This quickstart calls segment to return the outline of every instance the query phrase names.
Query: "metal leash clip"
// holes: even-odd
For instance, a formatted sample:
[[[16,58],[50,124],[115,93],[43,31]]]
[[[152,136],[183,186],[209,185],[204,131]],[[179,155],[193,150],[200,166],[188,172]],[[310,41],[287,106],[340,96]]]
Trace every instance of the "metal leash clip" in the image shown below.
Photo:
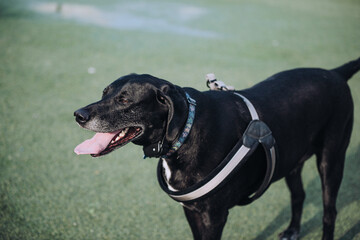
[[[207,85],[210,89],[210,90],[227,91],[233,91],[235,90],[233,86],[229,86],[224,83],[225,82],[219,81],[217,80],[214,73],[210,73],[206,75]]]

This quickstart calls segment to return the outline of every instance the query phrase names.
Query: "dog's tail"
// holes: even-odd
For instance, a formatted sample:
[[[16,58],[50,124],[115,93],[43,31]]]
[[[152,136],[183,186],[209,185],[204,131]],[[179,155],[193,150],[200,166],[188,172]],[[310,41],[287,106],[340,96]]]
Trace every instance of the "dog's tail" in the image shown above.
[[[337,68],[331,70],[337,73],[341,76],[347,81],[357,72],[360,70],[360,58],[357,58],[359,59],[347,63]]]

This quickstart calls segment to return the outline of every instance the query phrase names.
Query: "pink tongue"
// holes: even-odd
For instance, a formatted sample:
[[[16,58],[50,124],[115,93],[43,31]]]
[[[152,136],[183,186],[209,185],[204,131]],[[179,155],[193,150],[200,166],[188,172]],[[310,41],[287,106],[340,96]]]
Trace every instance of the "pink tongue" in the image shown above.
[[[77,146],[74,150],[75,153],[79,155],[82,154],[98,154],[104,150],[105,150],[108,145],[115,135],[119,133],[119,130],[118,132],[110,133],[96,133],[92,138],[85,141]]]

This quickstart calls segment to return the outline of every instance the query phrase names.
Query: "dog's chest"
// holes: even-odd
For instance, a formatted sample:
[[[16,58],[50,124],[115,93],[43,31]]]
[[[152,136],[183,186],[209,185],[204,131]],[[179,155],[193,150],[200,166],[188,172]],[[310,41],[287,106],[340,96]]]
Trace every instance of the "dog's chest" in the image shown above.
[[[178,191],[172,187],[169,183],[169,182],[171,178],[172,173],[170,168],[167,163],[166,160],[162,159],[161,162],[162,160],[162,166],[164,170],[164,175],[166,179],[166,183],[167,183],[169,189],[173,191]]]

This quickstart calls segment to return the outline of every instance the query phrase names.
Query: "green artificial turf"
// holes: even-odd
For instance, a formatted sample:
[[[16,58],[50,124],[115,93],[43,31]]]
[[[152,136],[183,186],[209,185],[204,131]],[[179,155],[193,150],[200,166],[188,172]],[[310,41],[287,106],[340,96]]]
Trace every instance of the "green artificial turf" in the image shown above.
[[[356,0],[305,0],[301,1],[273,0],[229,0],[169,1],[61,0],[57,13],[52,1],[0,0],[0,239],[192,239],[191,233],[180,206],[164,194],[158,186],[155,174],[157,159],[142,159],[142,148],[131,144],[105,157],[94,159],[88,156],[76,156],[72,148],[93,134],[78,127],[73,119],[73,111],[100,98],[103,88],[118,77],[132,72],[147,73],[166,79],[180,86],[190,86],[206,91],[204,75],[214,71],[219,79],[239,89],[248,87],[281,70],[298,67],[312,67],[333,68],[360,56],[360,2]],[[287,226],[290,216],[289,194],[283,179],[271,186],[261,199],[248,206],[232,208],[222,239],[274,239]],[[338,214],[335,239],[360,239],[360,73],[349,82],[355,105],[354,129],[347,156],[343,181],[338,199]],[[302,223],[301,239],[320,239],[322,228],[322,206],[320,181],[312,158],[305,166],[303,176],[307,194]],[[91,12],[75,13],[69,17],[64,13],[71,13],[71,9],[86,9]],[[100,21],[104,16],[116,19],[109,22]]]

